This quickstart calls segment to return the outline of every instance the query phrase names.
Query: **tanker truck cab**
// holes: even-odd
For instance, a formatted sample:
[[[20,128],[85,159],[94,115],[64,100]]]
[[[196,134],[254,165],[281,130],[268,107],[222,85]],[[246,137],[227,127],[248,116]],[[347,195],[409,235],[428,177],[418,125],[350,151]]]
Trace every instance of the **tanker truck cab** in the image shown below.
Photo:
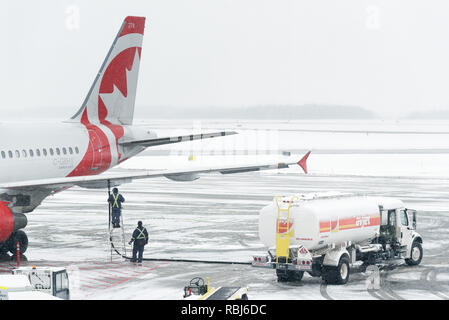
[[[259,216],[259,234],[261,241],[269,248],[267,256],[254,256],[253,267],[275,268],[278,281],[300,281],[305,271],[314,277],[321,277],[328,284],[344,284],[348,281],[351,268],[356,264],[365,266],[370,265],[391,265],[403,260],[409,265],[418,265],[423,257],[422,238],[416,231],[416,211],[406,208],[400,199],[381,197],[355,196],[350,194],[318,193],[283,197],[276,197],[273,203],[262,209]]]
[[[407,264],[412,265],[416,265],[420,263],[423,255],[422,244],[422,236],[416,231],[417,221],[417,214],[416,210],[401,207],[394,209],[385,210],[383,205],[379,205],[379,210],[381,215],[380,234],[378,238],[376,239],[378,243],[382,243],[384,247],[383,249],[394,248],[395,258],[404,259]]]

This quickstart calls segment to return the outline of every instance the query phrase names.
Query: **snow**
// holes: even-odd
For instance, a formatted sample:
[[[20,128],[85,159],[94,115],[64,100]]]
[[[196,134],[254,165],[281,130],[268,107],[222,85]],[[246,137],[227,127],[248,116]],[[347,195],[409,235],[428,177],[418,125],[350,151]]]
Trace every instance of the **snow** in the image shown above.
[[[145,257],[173,258],[248,262],[256,254],[267,251],[258,238],[258,211],[273,200],[273,196],[313,192],[338,192],[397,197],[410,207],[418,210],[418,230],[423,236],[424,259],[418,268],[402,265],[392,271],[381,271],[381,287],[376,290],[367,290],[368,273],[352,272],[348,285],[340,286],[324,286],[320,280],[305,274],[301,283],[277,283],[274,270],[254,268],[244,265],[220,265],[149,261],[137,266],[111,253],[108,244],[106,191],[73,188],[46,199],[36,211],[28,215],[29,222],[26,231],[31,242],[22,265],[55,266],[68,267],[73,299],[182,299],[183,288],[194,277],[210,277],[212,286],[248,286],[250,299],[443,299],[449,292],[448,230],[449,226],[449,122],[445,121],[284,121],[204,121],[201,125],[203,132],[213,132],[224,128],[242,132],[238,135],[204,141],[151,148],[139,156],[125,162],[116,170],[149,168],[153,169],[245,164],[297,160],[308,150],[313,150],[308,162],[310,175],[305,176],[296,165],[290,169],[230,175],[210,174],[191,182],[176,182],[161,178],[135,181],[119,188],[125,197],[124,222],[127,238],[131,233],[138,220],[142,220],[150,232],[150,242],[145,251]],[[140,124],[156,129],[160,137],[186,133],[199,126],[187,121],[152,121]],[[11,269],[13,262],[0,262],[0,271]],[[291,158],[279,155],[284,150],[292,151]],[[196,161],[188,161],[189,154],[196,154]],[[222,155],[224,146],[231,146],[226,154]],[[261,141],[271,134],[270,141]],[[318,132],[299,130],[328,130]]]

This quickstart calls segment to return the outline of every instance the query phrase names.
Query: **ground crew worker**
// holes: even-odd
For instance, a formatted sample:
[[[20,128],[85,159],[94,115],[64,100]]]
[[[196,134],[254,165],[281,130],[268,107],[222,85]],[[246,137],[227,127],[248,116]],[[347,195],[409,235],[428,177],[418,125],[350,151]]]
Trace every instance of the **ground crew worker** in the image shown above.
[[[145,227],[143,227],[142,222],[143,221],[138,221],[138,225],[134,232],[133,232],[131,241],[128,243],[130,244],[134,242],[133,249],[133,255],[131,260],[129,261],[134,262],[136,262],[136,257],[138,259],[138,263],[142,263],[144,247],[148,242],[148,233]],[[138,257],[137,256],[137,252],[138,253]]]
[[[122,204],[125,200],[123,196],[119,193],[117,188],[113,188],[113,193],[109,195],[108,201],[110,204],[112,208],[112,212],[111,217],[113,228],[119,228],[120,226],[120,219]]]

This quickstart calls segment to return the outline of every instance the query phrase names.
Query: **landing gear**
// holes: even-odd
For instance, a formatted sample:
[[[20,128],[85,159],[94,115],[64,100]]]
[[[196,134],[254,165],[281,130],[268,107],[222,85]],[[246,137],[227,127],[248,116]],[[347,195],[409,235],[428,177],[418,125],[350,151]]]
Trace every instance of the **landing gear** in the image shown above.
[[[8,251],[7,246],[6,247],[5,243],[1,243],[0,246],[0,256],[6,255]]]
[[[18,230],[14,232],[13,232],[10,237],[4,244],[4,248],[6,248],[9,252],[13,254],[13,255],[17,253],[17,242],[19,242],[20,248],[20,254],[24,254],[26,252],[28,245],[28,238],[26,234],[23,230]]]

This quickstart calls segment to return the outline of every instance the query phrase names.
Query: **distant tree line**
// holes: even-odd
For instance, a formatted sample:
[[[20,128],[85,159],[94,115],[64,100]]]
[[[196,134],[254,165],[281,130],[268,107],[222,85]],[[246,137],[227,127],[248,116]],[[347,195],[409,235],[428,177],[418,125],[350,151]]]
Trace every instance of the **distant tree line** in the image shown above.
[[[411,113],[404,117],[406,119],[449,119],[449,110],[432,110],[428,111],[424,111],[416,112]]]
[[[185,118],[189,119],[194,118],[201,118],[205,119],[210,118],[247,119],[336,119],[373,119],[378,118],[376,114],[368,110],[357,106],[308,104],[306,105],[265,105],[245,107],[164,107],[154,107],[140,108],[145,112],[139,112],[141,116],[147,117],[168,118]]]

